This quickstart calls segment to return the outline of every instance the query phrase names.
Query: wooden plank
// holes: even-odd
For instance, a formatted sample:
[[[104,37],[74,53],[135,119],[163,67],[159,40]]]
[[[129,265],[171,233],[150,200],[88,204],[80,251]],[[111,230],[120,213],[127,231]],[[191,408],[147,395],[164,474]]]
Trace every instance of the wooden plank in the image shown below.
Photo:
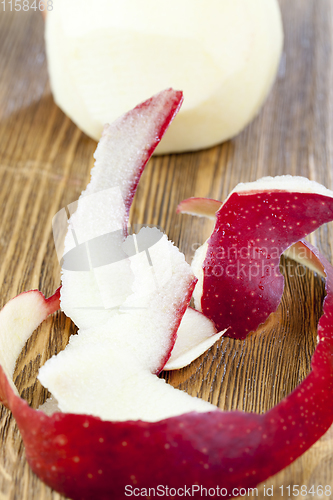
[[[265,175],[290,174],[306,176],[333,188],[332,168],[333,158],[333,113],[332,0],[281,0],[285,31],[285,50],[277,81],[261,113],[245,131],[232,141],[204,151],[153,158],[142,177],[132,211],[132,221],[139,223],[155,224],[163,228],[190,260],[195,250],[208,236],[212,226],[211,222],[175,214],[176,205],[188,196],[207,196],[222,200],[239,181],[249,181]],[[0,250],[1,306],[20,291],[38,287],[48,296],[59,284],[60,269],[54,249],[51,226],[52,217],[62,207],[75,200],[88,181],[96,143],[85,136],[54,104],[49,88],[43,38],[43,22],[37,12],[0,12]],[[189,367],[178,372],[162,374],[168,382],[223,408],[262,412],[273,406],[292,390],[308,373],[316,339],[316,326],[321,310],[320,305],[324,294],[322,281],[308,272],[303,278],[292,264],[286,279],[286,288],[282,303],[277,312],[253,335],[243,342],[225,338]],[[30,470],[24,458],[24,449],[15,423],[7,410],[1,408],[0,428],[2,446],[0,453],[0,500],[25,499],[60,500],[61,496],[42,484]],[[23,396],[36,408],[45,398],[47,391],[33,381],[39,367],[48,357],[62,349],[76,328],[59,312],[44,324],[39,335],[34,335],[22,353],[16,372],[16,382]],[[315,446],[288,468],[265,482],[266,488],[274,485],[274,498],[280,498],[279,486],[298,485],[333,485],[333,427]],[[316,232],[311,239],[330,260],[332,255],[333,229],[331,224]],[[266,495],[262,484],[257,498],[264,499]],[[310,495],[299,498],[317,498]]]

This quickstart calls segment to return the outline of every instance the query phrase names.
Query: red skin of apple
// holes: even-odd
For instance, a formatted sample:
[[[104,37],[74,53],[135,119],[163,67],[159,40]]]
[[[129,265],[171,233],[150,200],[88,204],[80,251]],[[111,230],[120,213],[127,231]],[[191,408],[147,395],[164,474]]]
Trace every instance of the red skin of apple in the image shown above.
[[[271,410],[264,415],[250,414],[237,411],[228,412],[190,413],[152,423],[138,421],[118,422],[103,421],[91,416],[57,413],[50,417],[30,408],[27,403],[15,395],[0,368],[0,388],[2,400],[11,410],[17,422],[25,445],[27,459],[32,469],[45,483],[68,497],[75,499],[121,499],[125,497],[125,485],[135,488],[157,488],[158,484],[178,489],[197,484],[207,488],[226,488],[231,496],[238,494],[232,488],[252,488],[288,465],[303,453],[323,435],[333,423],[333,268],[320,254],[307,243],[303,242],[323,265],[327,278],[323,313],[318,326],[318,336],[320,340],[312,359],[312,371],[294,391]],[[182,498],[181,492],[174,498]],[[195,496],[200,497],[200,490]]]
[[[227,328],[226,336],[243,339],[267,319],[270,313],[276,311],[282,296],[284,285],[284,279],[279,270],[280,257],[286,249],[326,222],[333,220],[333,198],[317,194],[280,191],[238,192],[231,195],[216,214],[216,224],[213,232],[208,241],[208,249],[203,265],[204,276],[201,303],[202,312],[214,322],[218,331]],[[217,206],[216,200],[212,200],[213,206]],[[190,200],[181,203],[186,206]]]

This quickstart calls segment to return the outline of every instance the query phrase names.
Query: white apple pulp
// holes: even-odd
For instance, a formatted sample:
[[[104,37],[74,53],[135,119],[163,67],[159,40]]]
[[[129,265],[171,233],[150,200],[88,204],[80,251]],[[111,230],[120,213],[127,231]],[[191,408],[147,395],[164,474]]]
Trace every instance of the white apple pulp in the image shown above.
[[[166,2],[127,0],[86,0],[54,0],[54,10],[47,15],[45,37],[51,86],[56,103],[82,130],[99,141],[104,123],[109,123],[147,97],[169,86],[183,89],[186,102],[156,152],[165,153],[205,148],[230,138],[240,132],[256,115],[268,94],[276,75],[282,49],[283,33],[278,0],[170,0]]]

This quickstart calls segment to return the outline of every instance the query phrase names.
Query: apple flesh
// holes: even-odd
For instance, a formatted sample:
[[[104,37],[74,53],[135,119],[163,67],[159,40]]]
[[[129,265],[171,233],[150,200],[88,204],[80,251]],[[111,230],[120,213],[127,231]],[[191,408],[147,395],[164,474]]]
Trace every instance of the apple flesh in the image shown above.
[[[333,220],[333,192],[316,183],[300,177],[282,176],[271,178],[264,178],[255,182],[238,185],[216,212],[216,223],[212,234],[206,243],[196,251],[192,266],[198,280],[194,295],[196,308],[201,311],[214,322],[217,330],[228,329],[225,335],[240,339],[244,338],[266,320],[270,313],[277,309],[283,293],[284,279],[279,270],[279,264],[282,253],[324,223]],[[191,205],[195,214],[200,212],[198,199],[183,201],[178,211],[191,212]],[[211,214],[216,210],[218,204],[215,200],[203,201],[202,215]],[[242,302],[241,310],[236,306]]]
[[[210,147],[239,133],[257,114],[267,96],[275,78],[282,50],[283,36],[281,17],[277,0],[232,0],[201,0],[194,3],[190,0],[170,0],[166,3],[158,4],[152,0],[128,0],[121,2],[114,0],[99,2],[88,0],[83,4],[78,0],[56,0],[54,9],[46,17],[45,38],[51,87],[56,103],[83,131],[96,140],[100,139],[104,123],[109,123],[149,95],[153,95],[168,84],[183,89],[186,101],[175,122],[157,151],[162,154]]]

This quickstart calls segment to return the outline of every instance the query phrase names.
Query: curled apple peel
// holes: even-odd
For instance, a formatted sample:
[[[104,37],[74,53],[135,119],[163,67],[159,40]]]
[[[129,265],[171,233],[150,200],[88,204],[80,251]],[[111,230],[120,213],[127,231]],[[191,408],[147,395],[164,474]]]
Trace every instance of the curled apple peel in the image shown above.
[[[25,444],[27,459],[34,472],[51,487],[73,499],[112,498],[119,499],[123,497],[125,485],[141,488],[157,488],[158,484],[167,484],[175,488],[182,488],[185,478],[187,484],[199,483],[206,487],[221,484],[230,491],[234,488],[253,487],[289,464],[308,449],[331,426],[333,419],[333,327],[332,320],[333,298],[333,268],[316,250],[304,241],[327,276],[324,312],[318,326],[319,343],[313,356],[311,373],[290,395],[264,415],[250,414],[235,411],[229,412],[189,413],[152,423],[139,421],[119,422],[108,422],[92,416],[57,413],[49,417],[40,411],[34,410],[15,394],[2,368],[0,370],[0,388],[1,400],[11,409],[19,427]],[[40,300],[36,302],[36,313],[46,306]],[[6,305],[0,314],[0,326],[6,310]],[[22,300],[21,295],[11,302]],[[32,292],[27,292],[23,300]]]
[[[333,220],[333,192],[314,182],[302,177],[281,176],[264,178],[252,183],[238,185],[222,205],[219,201],[194,198],[183,201],[178,208],[178,212],[190,213],[216,219],[215,228],[206,243],[195,252],[192,267],[199,281],[196,287],[194,294],[196,308],[201,311],[214,322],[218,330],[228,328],[226,335],[240,339],[245,338],[248,333],[257,329],[278,306],[283,293],[284,279],[279,269],[279,265],[281,254],[289,249],[289,255],[300,255],[302,249],[292,246],[324,223]],[[242,309],[237,308],[238,301],[242,301]]]
[[[320,272],[326,275],[326,295],[318,328],[319,341],[312,359],[312,370],[305,380],[286,398],[264,415],[249,414],[237,411],[225,412],[168,386],[154,375],[169,361],[172,350],[177,350],[176,337],[186,310],[190,321],[182,325],[187,336],[193,328],[191,316],[197,324],[204,315],[187,309],[196,280],[184,258],[166,237],[162,235],[148,250],[122,260],[125,276],[131,278],[132,290],[124,290],[124,301],[99,314],[101,304],[111,296],[103,297],[104,285],[103,276],[97,275],[96,282],[100,285],[88,290],[88,298],[94,304],[88,315],[81,307],[76,294],[87,278],[81,271],[72,271],[64,266],[61,302],[69,314],[73,312],[80,331],[64,351],[46,363],[39,374],[41,378],[52,382],[52,394],[64,396],[61,371],[66,358],[76,365],[65,374],[65,383],[76,382],[72,398],[59,401],[60,406],[73,405],[75,409],[46,415],[43,411],[30,408],[16,393],[11,378],[16,358],[24,342],[40,322],[59,307],[59,292],[47,300],[38,291],[29,291],[11,300],[0,313],[0,399],[12,412],[22,435],[28,461],[33,471],[52,488],[73,499],[120,499],[124,497],[125,487],[154,488],[162,484],[181,489],[185,484],[199,484],[208,488],[220,483],[232,494],[232,488],[253,487],[289,464],[308,449],[332,425],[333,417],[333,267],[306,241],[299,242],[296,251],[304,248],[303,262],[311,261]],[[136,236],[126,234],[126,220],[130,203],[121,200],[130,200],[143,167],[156,142],[170,122],[182,95],[168,89],[130,112],[113,126],[109,126],[96,156],[97,168],[92,175],[91,186],[78,202],[77,212],[70,221],[70,230],[65,247],[72,248],[74,234],[88,240],[95,237],[96,218],[85,219],[95,202],[98,210],[112,207],[100,190],[104,185],[104,170],[111,162],[112,186],[115,212],[110,213],[110,221],[98,223],[106,234],[111,231],[118,231],[111,250],[125,252],[134,247]],[[89,407],[84,414],[85,400],[78,409],[74,394],[81,391],[80,381],[72,379],[79,360],[83,361],[82,378],[92,352],[99,353],[97,363],[111,375],[111,384],[126,389],[131,381],[143,398],[146,389],[150,397],[145,399],[147,420],[141,419],[140,401],[134,400],[133,405],[112,421],[106,418],[99,400],[105,386],[111,389],[110,380],[97,373],[82,379],[87,398],[97,389],[96,408]],[[198,355],[197,346],[218,335],[211,321],[205,319],[204,334],[192,344],[182,341],[178,349],[179,358]],[[122,367],[124,353],[129,356],[130,381],[126,379]],[[137,154],[134,161],[125,157],[133,145]],[[107,271],[107,276],[116,276],[112,258]],[[130,137],[122,133],[122,127],[130,124]],[[112,168],[113,152],[124,167],[119,169],[118,160]],[[117,392],[114,405],[124,403]],[[93,283],[95,269],[91,269],[89,280]],[[117,189],[126,186],[120,198]],[[98,416],[95,411],[98,406],[103,412]],[[113,411],[112,404],[106,410]],[[150,227],[145,233],[151,235]]]
[[[224,0],[170,0],[164,4],[157,4],[152,0],[100,1],[86,0],[84,4],[78,0],[55,0],[53,11],[46,16],[45,37],[51,88],[56,102],[67,115],[88,135],[99,141],[105,123],[110,122],[149,95],[153,95],[166,85],[172,85],[183,89],[187,97],[186,101],[172,128],[158,148],[159,153],[177,152],[210,147],[239,133],[257,114],[268,94],[276,75],[283,46],[283,31],[279,6],[277,0],[228,1]]]

